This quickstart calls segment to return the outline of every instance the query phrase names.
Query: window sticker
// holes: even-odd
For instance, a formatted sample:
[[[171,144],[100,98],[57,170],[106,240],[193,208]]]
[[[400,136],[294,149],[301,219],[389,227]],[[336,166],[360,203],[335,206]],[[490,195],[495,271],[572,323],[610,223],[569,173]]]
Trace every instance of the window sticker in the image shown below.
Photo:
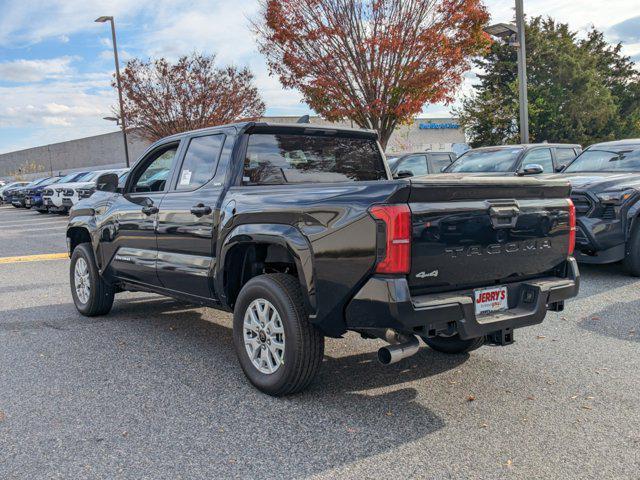
[[[192,171],[186,169],[182,171],[182,172],[180,180],[180,185],[189,185],[191,180],[192,175]]]

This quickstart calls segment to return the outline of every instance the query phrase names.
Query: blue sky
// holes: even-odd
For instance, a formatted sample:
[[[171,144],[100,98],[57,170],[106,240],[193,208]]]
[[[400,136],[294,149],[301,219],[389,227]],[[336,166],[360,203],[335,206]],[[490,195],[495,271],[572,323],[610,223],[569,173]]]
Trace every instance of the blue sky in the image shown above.
[[[113,15],[116,19],[119,47],[122,63],[129,58],[163,56],[171,58],[194,51],[217,53],[219,63],[250,67],[256,75],[256,81],[266,102],[268,115],[299,115],[310,112],[296,91],[284,91],[276,79],[268,75],[263,57],[257,52],[249,27],[249,19],[256,16],[258,8],[256,0],[0,0],[0,142],[0,153],[113,131],[114,126],[101,118],[111,114],[111,106],[116,103],[116,92],[109,86],[113,67],[109,25],[92,22],[100,15]],[[528,15],[548,15],[571,24],[572,28],[583,31],[593,26],[606,32],[610,40],[624,42],[625,53],[640,61],[640,2],[633,0],[585,1],[525,0],[525,10]],[[512,16],[513,0],[486,0],[494,21],[509,21]],[[447,115],[450,107],[442,105],[426,106],[424,113],[429,116]],[[469,91],[471,79],[461,89],[461,95]]]

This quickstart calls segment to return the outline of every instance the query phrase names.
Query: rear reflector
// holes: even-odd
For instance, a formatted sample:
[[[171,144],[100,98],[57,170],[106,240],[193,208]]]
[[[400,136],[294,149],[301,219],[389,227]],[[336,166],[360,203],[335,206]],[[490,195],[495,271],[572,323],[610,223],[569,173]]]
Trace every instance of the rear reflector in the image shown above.
[[[569,225],[570,229],[569,236],[569,240],[568,255],[573,255],[575,247],[576,237],[576,209],[574,204],[571,199],[567,199],[569,206]]]
[[[379,205],[371,207],[370,212],[374,218],[383,222],[385,226],[385,246],[383,255],[378,260],[375,271],[378,273],[393,274],[408,274],[410,270],[411,232],[411,213],[407,204],[399,204],[397,205]]]

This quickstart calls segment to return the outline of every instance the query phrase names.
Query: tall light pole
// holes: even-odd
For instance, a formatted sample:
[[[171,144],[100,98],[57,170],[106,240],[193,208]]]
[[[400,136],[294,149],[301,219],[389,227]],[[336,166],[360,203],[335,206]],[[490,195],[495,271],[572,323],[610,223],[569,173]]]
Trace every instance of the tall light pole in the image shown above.
[[[527,86],[526,55],[525,32],[523,5],[523,0],[516,0],[516,22],[518,42],[517,58],[518,64],[519,91],[520,113],[520,124],[521,142],[526,144],[529,143],[528,101]]]
[[[516,6],[516,25],[504,23],[489,26],[484,30],[489,34],[507,41],[510,46],[517,48],[517,61],[519,92],[519,122],[521,143],[529,143],[528,99],[527,88],[526,56],[525,29],[523,6],[523,0],[515,0]]]
[[[121,84],[116,38],[115,25],[113,16],[101,16],[94,21],[100,23],[110,22],[112,35],[112,39],[116,72],[116,80],[119,99],[119,104],[121,125],[123,136],[126,166],[130,167],[129,155],[126,131],[126,123],[124,113],[124,109]]]

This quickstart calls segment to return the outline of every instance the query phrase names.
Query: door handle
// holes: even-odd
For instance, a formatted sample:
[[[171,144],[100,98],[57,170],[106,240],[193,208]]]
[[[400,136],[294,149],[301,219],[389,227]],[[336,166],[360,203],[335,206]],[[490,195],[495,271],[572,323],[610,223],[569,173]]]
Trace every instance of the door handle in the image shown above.
[[[211,214],[212,213],[212,209],[210,206],[206,206],[202,204],[198,204],[198,205],[192,207],[190,211],[192,214],[198,217]]]
[[[142,208],[142,213],[143,213],[148,216],[151,215],[155,214],[159,212],[159,208],[155,206],[151,205],[150,206],[146,206]]]

